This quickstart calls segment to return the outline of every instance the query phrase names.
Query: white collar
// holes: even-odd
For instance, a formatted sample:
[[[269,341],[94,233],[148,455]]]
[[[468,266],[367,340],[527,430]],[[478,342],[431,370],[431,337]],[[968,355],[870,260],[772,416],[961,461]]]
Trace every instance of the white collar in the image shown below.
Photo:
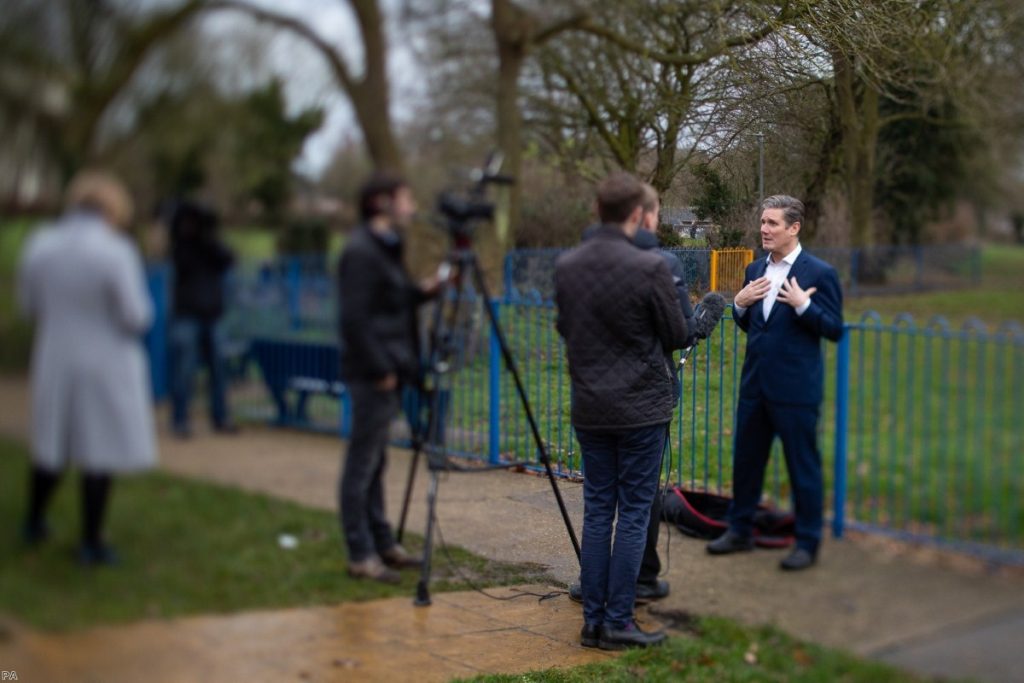
[[[795,248],[787,255],[781,261],[792,266],[802,252],[802,245],[798,242]],[[781,265],[773,262],[771,253],[769,253],[766,258],[767,265]]]

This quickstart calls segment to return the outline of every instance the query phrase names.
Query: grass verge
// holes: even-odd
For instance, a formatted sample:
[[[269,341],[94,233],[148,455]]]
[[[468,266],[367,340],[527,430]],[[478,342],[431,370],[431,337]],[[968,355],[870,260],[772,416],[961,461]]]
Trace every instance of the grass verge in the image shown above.
[[[413,595],[416,572],[406,572],[398,587],[350,579],[345,572],[345,559],[335,515],[265,496],[158,473],[118,480],[114,486],[107,532],[122,554],[122,564],[114,568],[82,569],[74,561],[79,525],[77,477],[67,477],[55,498],[49,517],[54,536],[39,549],[25,550],[15,531],[24,514],[28,461],[24,446],[0,437],[0,519],[7,521],[0,538],[0,612],[39,629],[62,631],[109,623],[203,613],[227,613],[249,609],[305,606]],[[463,575],[481,585],[551,582],[536,566],[493,562],[458,548],[449,548],[454,567],[442,552],[436,554],[434,591],[466,589]],[[278,546],[278,535],[287,533],[299,538],[297,548],[287,551]],[[412,537],[409,547],[418,548],[420,539]]]
[[[845,652],[799,641],[771,627],[748,628],[726,619],[707,617],[691,620],[686,626],[689,635],[672,637],[661,647],[629,652],[620,657],[603,662],[564,669],[551,669],[516,675],[492,675],[466,679],[479,683],[529,683],[638,682],[673,681],[699,683],[756,681],[876,683],[907,683],[926,680],[884,664],[863,660]]]

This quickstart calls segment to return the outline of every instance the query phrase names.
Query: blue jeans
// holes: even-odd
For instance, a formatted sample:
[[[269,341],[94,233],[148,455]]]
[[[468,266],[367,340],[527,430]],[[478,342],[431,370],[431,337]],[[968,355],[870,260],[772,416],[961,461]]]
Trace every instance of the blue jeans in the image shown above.
[[[388,550],[396,544],[385,511],[383,482],[390,423],[398,415],[400,407],[399,391],[379,391],[369,382],[349,382],[348,387],[353,405],[353,429],[338,490],[340,519],[350,562],[359,562]]]
[[[226,381],[223,354],[223,334],[218,321],[205,321],[194,318],[180,317],[172,320],[170,333],[172,380],[171,385],[173,426],[177,429],[186,429],[189,423],[189,408],[195,376],[201,359],[207,368],[210,418],[215,427],[224,426],[228,420],[226,397]]]
[[[584,517],[581,554],[581,579],[584,619],[587,624],[623,628],[633,619],[636,584],[647,537],[648,524],[653,500],[657,493],[662,452],[667,425],[656,426],[611,432],[577,430],[584,466]],[[612,545],[612,528],[617,516]]]

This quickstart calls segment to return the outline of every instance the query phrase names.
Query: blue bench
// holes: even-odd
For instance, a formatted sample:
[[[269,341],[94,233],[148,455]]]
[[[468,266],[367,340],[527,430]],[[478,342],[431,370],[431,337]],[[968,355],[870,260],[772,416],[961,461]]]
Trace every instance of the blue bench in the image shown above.
[[[248,354],[258,365],[277,412],[276,424],[293,426],[308,425],[307,403],[310,395],[325,395],[339,400],[341,405],[340,434],[348,437],[351,427],[351,400],[344,383],[340,381],[339,351],[336,343],[310,342],[262,338],[253,338],[249,344]]]

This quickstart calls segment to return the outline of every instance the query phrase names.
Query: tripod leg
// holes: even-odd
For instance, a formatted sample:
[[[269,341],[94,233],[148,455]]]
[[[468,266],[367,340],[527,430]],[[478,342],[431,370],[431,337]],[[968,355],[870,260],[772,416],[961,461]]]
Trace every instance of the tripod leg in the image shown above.
[[[475,258],[469,264],[473,272],[474,280],[482,297],[494,333],[497,337],[506,366],[512,376],[532,433],[533,438],[552,488],[564,523],[579,562],[581,553],[580,546],[551,466],[551,461],[534,416],[513,356],[493,308],[493,304],[483,275]]]
[[[400,543],[402,542],[416,474],[421,453],[422,445],[421,441],[418,437],[414,437],[413,448],[413,455],[410,467],[403,499],[403,503],[399,523],[396,534],[396,540]]]
[[[430,473],[431,477],[428,489],[428,500],[427,523],[424,543],[423,562],[421,572],[421,576],[417,585],[414,606],[431,606],[431,600],[429,590],[429,585],[431,570],[432,556],[433,531],[435,522],[436,506],[439,482],[439,472],[435,470]]]

